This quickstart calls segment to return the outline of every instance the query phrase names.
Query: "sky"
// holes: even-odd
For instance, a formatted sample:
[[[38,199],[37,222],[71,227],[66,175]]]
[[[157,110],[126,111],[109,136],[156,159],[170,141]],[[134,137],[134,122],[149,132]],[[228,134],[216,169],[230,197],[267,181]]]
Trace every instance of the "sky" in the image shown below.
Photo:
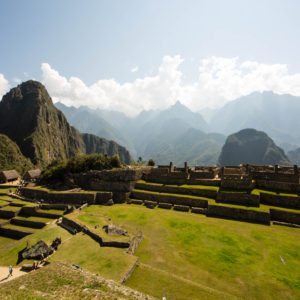
[[[300,42],[300,1],[296,0],[166,0],[112,0],[108,1],[96,0],[0,0],[0,96],[21,82],[29,79],[42,80],[54,101],[61,101],[68,105],[78,106],[83,105],[121,111],[132,117],[143,110],[156,109],[164,109],[179,100],[196,112],[206,107],[217,108],[232,100],[255,91],[271,90],[277,93],[287,93],[300,96],[300,62],[299,58]]]

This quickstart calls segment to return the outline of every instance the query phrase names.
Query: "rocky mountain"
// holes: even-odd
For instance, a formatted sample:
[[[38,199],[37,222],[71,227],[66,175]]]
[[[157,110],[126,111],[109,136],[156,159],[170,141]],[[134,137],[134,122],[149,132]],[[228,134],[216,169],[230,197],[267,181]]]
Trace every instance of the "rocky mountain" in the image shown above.
[[[300,120],[299,116],[300,106],[300,97],[297,97],[289,95],[279,95],[272,92],[264,92],[262,93],[256,92],[249,95],[230,102],[216,112],[210,122],[210,130],[214,132],[219,132],[227,135],[245,128],[252,128],[266,132],[275,142],[286,150],[291,150],[296,148],[300,143],[300,132],[294,129],[300,127]]]
[[[6,135],[0,134],[0,170],[6,170],[15,169],[21,174],[22,174],[29,169],[33,167],[32,164],[29,159],[25,158],[21,152],[17,144],[10,140]]]
[[[289,160],[282,149],[278,147],[270,137],[266,133],[252,129],[244,129],[240,131],[229,136],[228,137],[222,149],[219,159],[219,163],[222,165],[238,165],[244,163],[264,165],[265,164],[282,164],[280,165],[290,164]]]
[[[288,157],[290,161],[294,164],[300,165],[300,148],[297,148],[297,149],[289,151],[287,154]]]
[[[66,159],[81,153],[86,153],[86,148],[91,149],[91,144],[85,145],[86,137],[83,137],[81,133],[70,125],[62,112],[55,107],[46,89],[41,83],[31,80],[21,84],[5,95],[0,103],[0,132],[6,135],[18,145],[23,155],[31,160],[33,164],[40,166],[44,166],[55,160],[61,160]],[[128,163],[131,159],[128,151],[117,144],[112,148],[116,151],[112,154],[118,154],[125,159],[124,162]],[[101,138],[94,137],[89,140],[93,142],[102,143]],[[101,153],[109,153],[110,149],[103,147]],[[102,142],[109,147],[109,143]]]
[[[108,140],[101,138],[92,134],[88,134],[84,133],[83,135],[82,133],[82,138],[85,145],[85,152],[86,154],[99,153],[104,153],[110,156],[117,154],[120,158],[122,162],[130,163],[131,159],[129,152],[127,151],[125,147],[121,146],[115,142],[110,140]]]

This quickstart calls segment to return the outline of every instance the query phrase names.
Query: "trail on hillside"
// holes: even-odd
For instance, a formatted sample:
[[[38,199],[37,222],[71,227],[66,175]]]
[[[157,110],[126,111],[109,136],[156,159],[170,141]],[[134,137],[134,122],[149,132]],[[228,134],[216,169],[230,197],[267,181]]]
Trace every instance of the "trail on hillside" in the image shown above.
[[[238,299],[237,297],[233,295],[226,292],[221,291],[207,286],[191,280],[185,278],[171,273],[167,271],[159,269],[147,264],[141,263],[139,263],[139,265],[149,269],[153,269],[155,271],[166,274],[167,276],[175,278],[188,284],[196,286],[201,289],[211,294],[217,294],[226,298],[227,299]]]
[[[6,267],[0,267],[0,284],[3,283],[4,283],[17,278],[26,274],[28,273],[20,270],[21,269],[20,267],[14,268],[13,267],[13,271],[12,276],[8,276],[9,274],[9,270],[8,266]]]

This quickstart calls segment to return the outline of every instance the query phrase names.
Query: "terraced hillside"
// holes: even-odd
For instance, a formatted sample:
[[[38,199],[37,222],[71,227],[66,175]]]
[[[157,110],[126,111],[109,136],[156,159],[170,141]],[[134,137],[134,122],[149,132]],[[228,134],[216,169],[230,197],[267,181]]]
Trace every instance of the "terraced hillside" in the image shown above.
[[[18,240],[32,234],[37,230],[42,228],[54,220],[62,216],[65,210],[50,210],[46,207],[42,208],[35,204],[21,200],[10,197],[7,192],[15,190],[11,188],[1,187],[0,190],[0,238],[3,237]]]
[[[57,237],[61,237],[63,243],[49,259],[50,264],[60,263],[80,265],[82,269],[125,284],[132,288],[160,299],[164,296],[171,299],[274,299],[274,295],[280,299],[296,299],[300,297],[299,275],[300,263],[300,248],[299,229],[286,226],[267,226],[250,222],[258,222],[250,218],[238,223],[240,217],[235,220],[223,220],[227,216],[208,217],[209,206],[234,209],[234,214],[245,216],[249,210],[251,218],[256,213],[262,214],[265,224],[273,224],[271,208],[299,215],[299,208],[287,208],[262,204],[260,194],[267,194],[278,197],[284,197],[284,205],[294,205],[298,198],[296,194],[277,194],[273,192],[260,190],[234,192],[214,186],[164,185],[139,181],[136,185],[130,203],[138,203],[143,205],[125,204],[117,204],[112,206],[92,205],[69,214],[67,218],[89,228],[94,232],[102,236],[106,241],[115,240],[126,242],[141,232],[143,239],[132,256],[125,248],[103,247],[84,232],[73,234],[53,222],[25,237],[19,240],[12,240],[5,237],[0,237],[0,265],[16,264],[17,253],[26,246],[27,242],[32,245],[42,238],[47,244]],[[102,228],[105,224],[113,224],[128,231],[128,236],[106,236]],[[39,285],[31,281],[29,291],[37,289],[49,297],[56,294],[51,283],[46,291]],[[78,295],[82,295],[84,287],[76,285]],[[39,221],[38,217],[31,217],[27,220]],[[23,291],[17,290],[15,295],[19,295]],[[23,219],[17,215],[16,219]],[[65,285],[73,283],[69,281]]]
[[[131,195],[133,199],[131,203],[142,204],[152,207],[156,206],[167,209],[172,209],[177,210],[204,214],[210,217],[216,217],[264,224],[269,225],[272,223],[300,227],[300,197],[296,194],[277,193],[270,191],[258,189],[254,189],[250,191],[234,191],[221,188],[217,186],[191,185],[165,185],[157,183],[152,183],[144,181],[138,181]]]
[[[264,226],[257,224],[212,218],[199,214],[162,209],[158,207],[154,209],[148,209],[143,205],[121,204],[110,207],[104,206],[91,206],[81,211],[76,218],[82,220],[90,227],[100,223],[105,219],[121,226],[129,232],[135,232],[142,231],[144,239],[134,254],[139,258],[139,263],[126,285],[159,298],[165,296],[169,299],[232,299],[238,298],[247,299],[273,299],[274,292],[280,298],[294,299],[300,296],[300,286],[298,285],[300,264],[299,255],[300,246],[299,229],[282,226]],[[70,256],[68,262],[72,261]],[[111,272],[117,267],[115,265]]]

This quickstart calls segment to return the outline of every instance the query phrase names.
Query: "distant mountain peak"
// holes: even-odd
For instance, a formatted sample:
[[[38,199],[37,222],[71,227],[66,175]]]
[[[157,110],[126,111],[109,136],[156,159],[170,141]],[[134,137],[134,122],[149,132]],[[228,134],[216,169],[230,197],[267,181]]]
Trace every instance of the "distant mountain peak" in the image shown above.
[[[178,100],[171,106],[169,107],[171,108],[182,108],[189,109],[179,100]]]
[[[219,159],[220,165],[238,165],[242,163],[258,164],[262,165],[267,164],[290,164],[289,160],[283,150],[277,146],[274,142],[265,132],[256,130],[251,128],[247,128],[228,136],[228,137],[222,149]]]

